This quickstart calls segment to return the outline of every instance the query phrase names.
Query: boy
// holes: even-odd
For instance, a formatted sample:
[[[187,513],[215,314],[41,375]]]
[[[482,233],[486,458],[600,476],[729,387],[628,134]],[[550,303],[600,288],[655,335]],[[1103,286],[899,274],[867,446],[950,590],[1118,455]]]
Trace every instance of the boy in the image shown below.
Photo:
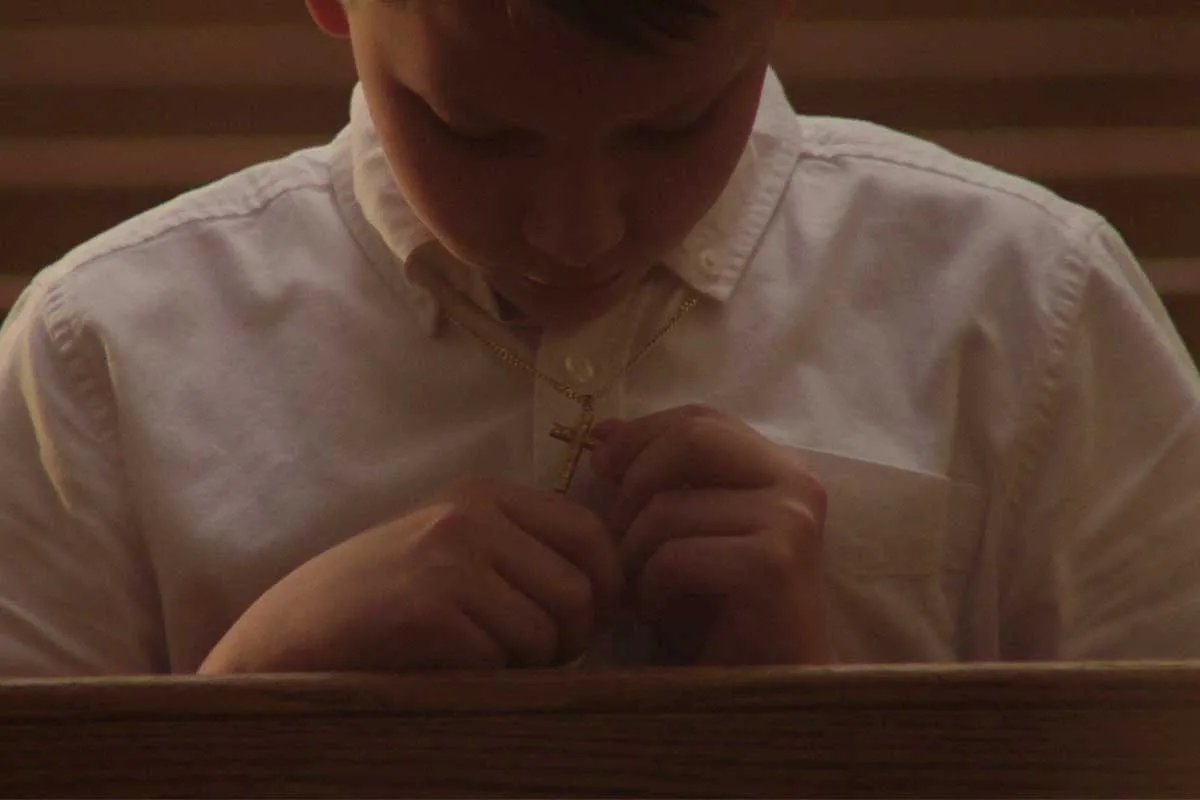
[[[771,37],[787,8],[777,0],[522,0],[308,0],[317,24],[352,43],[360,80],[347,130],[328,146],[246,171],[113,230],[42,273],[12,313],[0,339],[0,548],[0,671],[9,675],[509,667],[585,663],[724,663],[1186,657],[1200,652],[1200,495],[1200,380],[1147,283],[1118,237],[1100,218],[1028,184],[867,123],[795,117],[766,63]]]

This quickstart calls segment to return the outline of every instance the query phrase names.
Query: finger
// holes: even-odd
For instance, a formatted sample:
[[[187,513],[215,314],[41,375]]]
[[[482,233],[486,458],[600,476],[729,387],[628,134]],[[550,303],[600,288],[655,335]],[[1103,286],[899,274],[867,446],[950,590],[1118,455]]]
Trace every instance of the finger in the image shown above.
[[[624,580],[614,536],[606,525],[591,511],[555,493],[530,489],[526,487],[508,487],[498,498],[500,509],[511,523],[556,554],[585,575],[591,589],[592,601],[598,624],[602,624],[610,617],[620,597]],[[546,559],[526,550],[523,555],[548,573],[562,574],[559,570],[550,568]],[[519,566],[515,557],[502,561],[515,576]]]
[[[489,570],[480,570],[473,578],[475,584],[470,591],[459,597],[459,606],[466,617],[470,620],[504,651],[508,666],[547,666],[557,661],[559,648],[559,635],[557,625],[551,614],[529,598],[526,593],[514,587],[498,574]]]
[[[761,488],[779,481],[784,468],[776,446],[745,426],[727,418],[706,416],[692,416],[680,419],[649,441],[626,470],[619,486],[612,522],[618,532],[625,531],[655,494],[684,487],[701,488],[719,487],[749,489]]]
[[[656,550],[645,566],[634,587],[634,604],[640,617],[654,628],[671,664],[693,664],[698,662],[712,635],[721,608],[729,604],[731,572],[739,569],[740,555],[725,536],[673,540]]]
[[[420,630],[409,630],[409,635],[397,637],[379,648],[375,656],[353,667],[357,670],[376,671],[393,671],[397,669],[466,669],[489,670],[502,669],[510,664],[511,655],[501,641],[486,630],[470,615],[461,608],[455,607],[447,613],[424,618]],[[421,646],[414,646],[412,642],[422,642]]]
[[[746,535],[763,532],[780,537],[792,537],[801,547],[808,539],[813,547],[819,548],[821,523],[816,511],[800,499],[780,497],[777,491],[766,490],[686,489],[662,492],[654,496],[629,527],[620,543],[620,555],[625,572],[630,582],[636,581],[648,559],[668,541],[685,538]]]
[[[629,467],[648,443],[681,420],[694,417],[720,416],[720,412],[703,405],[693,404],[685,406],[676,407],[631,420],[605,420],[595,426],[591,434],[598,443],[592,454],[591,465],[595,473],[616,483],[620,483]]]
[[[828,635],[823,593],[820,553],[809,563],[799,564],[773,555],[773,543],[765,536],[679,538],[664,545],[648,561],[636,588],[636,605],[641,616],[655,627],[676,660],[686,663],[772,663],[818,661],[825,656]]]
[[[494,571],[509,585],[521,592],[555,621],[555,661],[567,661],[586,649],[598,628],[607,625],[616,604],[597,597],[597,590],[588,574],[538,539],[505,520],[502,524],[512,527],[512,535],[494,537],[495,546],[488,553]]]

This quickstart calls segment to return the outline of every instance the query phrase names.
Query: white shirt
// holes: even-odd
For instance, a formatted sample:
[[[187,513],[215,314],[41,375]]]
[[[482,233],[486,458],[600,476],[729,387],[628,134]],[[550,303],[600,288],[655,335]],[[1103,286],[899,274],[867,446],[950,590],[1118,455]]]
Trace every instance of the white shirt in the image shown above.
[[[1099,217],[1032,185],[902,135],[858,121],[795,117],[772,75],[749,146],[722,199],[667,264],[626,301],[570,338],[548,335],[533,350],[502,326],[470,269],[445,271],[460,294],[424,290],[421,277],[439,251],[394,188],[362,99],[356,99],[350,128],[329,145],[254,168],[160,207],[84,245],[42,273],[9,316],[0,345],[0,675],[190,672],[252,600],[302,562],[366,528],[405,513],[459,475],[482,474],[548,487],[561,466],[566,448],[546,435],[553,422],[574,420],[576,405],[503,363],[443,318],[448,312],[526,354],[544,371],[585,390],[603,383],[692,291],[703,301],[600,401],[599,415],[631,417],[690,402],[716,406],[799,451],[831,496],[826,536],[835,647],[843,662],[1188,657],[1200,653],[1200,381],[1153,291],[1115,232]],[[577,497],[603,504],[603,493],[585,470]]]

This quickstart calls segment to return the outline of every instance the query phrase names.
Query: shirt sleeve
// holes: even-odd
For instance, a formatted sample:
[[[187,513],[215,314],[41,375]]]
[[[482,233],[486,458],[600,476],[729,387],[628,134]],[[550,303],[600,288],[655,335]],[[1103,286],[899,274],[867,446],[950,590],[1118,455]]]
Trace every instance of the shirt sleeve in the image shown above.
[[[103,345],[68,309],[56,287],[43,279],[24,294],[0,333],[0,536],[0,676],[51,676],[152,673],[162,669],[161,629],[153,574],[124,491],[119,432]]]
[[[1036,397],[1025,420],[1005,507],[1006,521],[998,545],[1001,652],[1005,658],[1088,659],[1176,659],[1200,657],[1200,378],[1154,290],[1115,231],[1101,223],[1067,261],[1055,303],[1053,338]]]

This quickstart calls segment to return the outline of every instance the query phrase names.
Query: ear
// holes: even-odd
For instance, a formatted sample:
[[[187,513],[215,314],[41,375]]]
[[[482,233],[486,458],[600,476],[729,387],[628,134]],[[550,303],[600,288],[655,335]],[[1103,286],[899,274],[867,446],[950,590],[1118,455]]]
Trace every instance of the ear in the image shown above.
[[[346,10],[341,0],[306,0],[307,5],[310,15],[319,28],[327,34],[336,38],[347,38],[350,34],[350,26]]]

